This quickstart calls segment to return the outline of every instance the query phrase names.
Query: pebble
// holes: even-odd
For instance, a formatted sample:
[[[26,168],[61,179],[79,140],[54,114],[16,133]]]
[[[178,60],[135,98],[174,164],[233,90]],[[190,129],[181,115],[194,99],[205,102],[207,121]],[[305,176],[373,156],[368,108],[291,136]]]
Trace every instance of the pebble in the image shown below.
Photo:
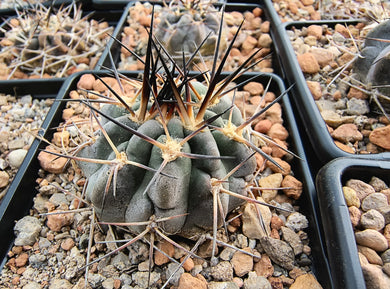
[[[320,67],[318,63],[318,62],[313,54],[306,52],[308,53],[304,53],[297,56],[298,62],[303,73],[314,74],[320,71]]]
[[[254,270],[258,276],[262,276],[266,278],[267,278],[273,275],[274,271],[274,268],[272,264],[271,260],[268,255],[264,254],[263,253],[259,261],[254,264]]]
[[[219,262],[216,266],[212,266],[210,272],[210,276],[212,276],[213,277],[215,281],[232,281],[233,279],[233,273],[234,262],[223,261]]]
[[[238,285],[234,282],[210,282],[208,285],[208,289],[239,289]]]
[[[264,230],[259,221],[258,215],[257,207],[261,213],[263,223],[267,232],[270,233],[270,224],[272,216],[270,209],[266,206],[260,205],[256,205],[251,203],[247,203],[244,207],[242,218],[243,223],[242,228],[244,235],[251,239],[259,239],[267,234]]]
[[[369,263],[378,265],[382,266],[383,264],[383,262],[381,258],[376,251],[370,248],[363,246],[358,245],[357,248],[358,248],[358,252],[364,255],[367,259]]]
[[[249,272],[248,277],[248,278],[244,280],[244,288],[247,289],[272,289],[272,287],[270,283],[265,277],[256,275],[256,272]]]
[[[361,226],[365,229],[371,229],[379,231],[384,228],[385,224],[385,220],[382,214],[378,211],[374,209],[371,209],[366,212],[362,214],[360,221]]]
[[[260,239],[260,243],[265,252],[270,258],[274,262],[278,265],[288,270],[293,269],[295,260],[295,256],[293,250],[286,242],[268,237],[263,237]]]
[[[52,214],[47,216],[47,225],[50,229],[51,230],[55,232],[59,232],[62,228],[62,227],[67,226],[72,224],[74,217],[74,213],[59,213],[55,214]],[[49,213],[52,213],[61,212],[59,211],[61,210],[55,210],[51,212]]]
[[[265,190],[261,190],[262,195],[261,195],[265,202],[268,202],[274,199],[277,194],[278,190],[272,190],[269,188],[279,188],[281,185],[283,179],[283,175],[280,173],[276,173],[262,178],[258,181],[259,187],[268,188]]]
[[[363,140],[363,136],[355,124],[349,123],[347,124],[343,124],[337,127],[331,134],[331,136],[335,139],[340,141],[344,143],[349,143],[347,142],[353,143],[357,141]]]
[[[344,198],[348,207],[355,206],[353,207],[359,208],[361,203],[359,199],[355,190],[347,186],[342,187]]]
[[[230,262],[231,263],[234,270],[234,273],[239,277],[241,277],[247,274],[251,271],[253,270],[253,257],[242,252],[238,251],[234,253],[232,258]],[[250,248],[246,248],[243,250],[252,253]]]
[[[302,182],[295,178],[294,176],[290,175],[286,175],[283,179],[282,184],[281,182],[281,187],[290,188],[288,189],[284,189],[283,191],[285,195],[292,199],[297,200],[299,199],[301,195],[303,190],[303,186]]]
[[[5,187],[9,184],[10,178],[9,174],[5,171],[0,171],[0,188],[4,188]]]
[[[21,165],[27,153],[27,150],[23,149],[16,149],[12,151],[11,151],[8,156],[8,161],[11,167],[15,168],[19,168]]]
[[[309,89],[312,95],[314,100],[319,100],[322,96],[322,91],[320,83],[316,81],[312,81],[308,80],[306,82]]]
[[[350,187],[355,190],[358,197],[361,201],[367,196],[373,193],[375,193],[375,189],[371,186],[360,180],[355,179],[351,179],[346,182],[346,186]]]
[[[384,194],[380,193],[372,193],[364,198],[361,204],[361,208],[365,211],[367,211],[371,209],[375,209],[377,210],[388,205],[388,201],[386,196]]]
[[[320,284],[312,274],[303,274],[295,279],[294,283],[291,285],[290,289],[299,289],[303,288],[318,289],[322,289],[322,287]]]
[[[207,282],[206,284],[199,279],[195,277],[188,273],[183,273],[180,278],[179,283],[177,288],[180,289],[185,289],[189,288],[196,289],[207,289]]]
[[[43,151],[41,151],[38,156],[38,159],[41,167],[46,171],[52,173],[58,173],[56,174],[63,172],[64,168],[68,161],[68,159],[63,157],[59,157],[53,154]],[[49,146],[44,149],[47,151],[58,153],[57,151]]]
[[[302,214],[298,212],[292,212],[287,218],[287,220],[285,226],[288,227],[296,232],[306,229],[308,226],[308,221],[306,217]]]
[[[302,253],[303,251],[303,244],[298,234],[295,233],[294,230],[291,229],[287,227],[283,226],[281,229],[283,240],[287,242],[292,248],[294,252],[295,255],[298,255]]]
[[[376,128],[372,131],[369,136],[370,141],[376,145],[385,149],[390,150],[390,125],[386,125],[388,126]]]
[[[15,246],[22,246],[33,245],[37,240],[42,227],[41,223],[37,218],[30,216],[25,216],[16,223],[14,227],[14,231],[16,236],[15,243],[14,241]]]
[[[388,249],[389,244],[385,237],[379,232],[375,230],[371,229],[366,229],[366,230],[355,232],[355,236],[356,242],[359,245],[365,246],[370,248],[378,252],[382,252]]]

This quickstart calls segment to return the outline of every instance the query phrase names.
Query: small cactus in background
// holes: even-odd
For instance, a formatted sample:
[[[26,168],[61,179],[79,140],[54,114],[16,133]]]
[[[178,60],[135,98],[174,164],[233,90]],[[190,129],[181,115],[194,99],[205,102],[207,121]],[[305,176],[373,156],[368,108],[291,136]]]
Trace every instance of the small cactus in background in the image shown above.
[[[87,15],[83,17],[81,9],[73,3],[54,12],[54,8],[36,4],[33,8],[29,8],[22,12],[17,11],[17,17],[9,19],[4,27],[0,28],[4,35],[0,43],[2,47],[0,54],[0,59],[3,64],[3,70],[7,72],[8,79],[26,75],[43,78],[49,76],[64,77],[76,70],[93,69],[105,46],[104,38],[108,37],[107,33],[112,33],[113,28],[108,26],[107,22],[98,23],[94,20],[89,20]]]
[[[156,28],[155,37],[162,43],[173,58],[177,60],[182,58],[182,50],[188,58],[201,46],[199,50],[200,55],[204,58],[213,56],[217,41],[220,39],[219,49],[222,50],[226,48],[227,38],[227,34],[226,29],[221,30],[222,35],[218,36],[221,20],[221,12],[214,7],[211,2],[196,0],[176,0],[170,2],[168,6],[164,7],[160,10],[159,23]],[[205,43],[201,43],[205,40]]]
[[[373,89],[379,92],[374,94],[374,101],[378,106],[380,110],[386,114],[390,114],[390,81],[389,77],[390,71],[390,20],[386,20],[374,28],[367,34],[361,54],[356,60],[353,67],[358,76],[360,81],[364,83],[368,89]]]

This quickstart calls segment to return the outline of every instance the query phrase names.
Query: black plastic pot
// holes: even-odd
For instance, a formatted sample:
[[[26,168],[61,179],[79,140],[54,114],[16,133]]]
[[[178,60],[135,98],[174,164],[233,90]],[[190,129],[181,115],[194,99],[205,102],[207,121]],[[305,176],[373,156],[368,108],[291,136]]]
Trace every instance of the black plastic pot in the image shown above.
[[[297,119],[306,146],[314,175],[321,166],[334,159],[340,157],[348,157],[360,159],[390,160],[390,152],[374,154],[353,154],[345,152],[336,146],[318,109],[316,104],[306,83],[304,75],[299,66],[296,55],[286,31],[294,27],[298,28],[307,27],[313,24],[320,25],[326,24],[330,27],[334,27],[337,23],[344,24],[355,24],[358,22],[351,20],[340,21],[336,20],[334,21],[318,21],[296,22],[285,23],[276,27],[271,27],[273,30],[273,38],[277,57],[279,61],[279,73],[288,84],[294,86],[291,92],[294,108],[299,113],[299,119]]]
[[[14,238],[13,233],[14,222],[24,216],[32,205],[32,198],[34,194],[30,194],[35,185],[33,179],[37,177],[37,172],[39,168],[39,164],[34,160],[37,152],[40,141],[36,138],[31,145],[29,150],[15,177],[10,185],[6,194],[0,203],[0,233],[2,237],[0,239],[0,268],[2,268],[6,259],[6,255]],[[0,82],[0,93],[12,94],[17,97],[29,94],[35,99],[39,99],[56,98],[64,82],[58,79],[47,79],[44,86],[42,83],[23,80],[18,82],[8,81],[4,81]],[[41,126],[41,132],[46,132],[46,134],[50,134],[51,121],[55,112],[60,104],[59,102],[54,102],[47,116]]]
[[[250,11],[257,7],[262,8],[264,12],[263,19],[271,21],[272,25],[277,25],[281,23],[272,5],[272,2],[268,0],[260,0],[256,1],[254,0],[250,1],[227,1],[225,11],[229,12],[233,11],[237,11],[241,12]],[[117,26],[112,36],[116,39],[120,41],[122,40],[122,33],[124,28],[128,25],[127,20],[129,13],[129,8],[137,2],[135,1],[118,0],[114,1],[94,0],[94,5],[96,8],[97,2],[101,3],[102,7],[108,7],[112,6],[107,2],[114,2],[113,7],[117,7],[126,3],[128,3],[124,9],[124,13],[118,22]],[[111,60],[108,54],[111,53],[113,61],[116,65],[120,62],[121,49],[121,45],[116,41],[114,39],[110,39],[108,43],[109,50],[105,50],[101,57],[101,61],[98,63],[106,67],[112,68]],[[163,5],[161,1],[146,1],[149,3]],[[222,2],[221,0],[220,2],[215,3],[215,7],[220,7]],[[140,1],[141,3],[145,1]]]
[[[318,194],[320,210],[323,224],[326,249],[328,255],[332,278],[335,288],[356,289],[360,288],[362,289],[366,288],[365,283],[358,256],[356,243],[348,209],[344,197],[342,189],[343,184],[348,180],[352,178],[361,180],[368,183],[372,177],[375,176],[380,178],[389,184],[390,182],[390,162],[386,161],[366,160],[347,158],[339,158],[325,165],[319,172],[316,179],[316,185]]]
[[[305,154],[294,118],[290,102],[287,94],[282,98],[283,118],[290,135],[288,142],[290,145],[289,149],[301,157],[301,159],[296,159],[291,163],[295,176],[302,181],[304,187],[304,191],[299,202],[301,211],[308,218],[310,225],[308,233],[311,242],[310,245],[312,249],[312,270],[315,275],[324,288],[333,288],[329,269],[322,244],[320,227],[316,213],[316,193],[313,180],[311,177]],[[37,158],[38,153],[46,144],[36,139],[32,145],[6,197],[0,207],[1,216],[0,223],[0,235],[6,237],[0,238],[0,257],[4,266],[6,260],[6,254],[11,247],[14,239],[13,234],[13,227],[15,222],[27,214],[32,205],[34,196],[38,193],[35,187],[35,181],[38,176],[39,164]],[[68,98],[70,91],[76,89],[76,85],[80,77],[86,72],[82,72],[74,75],[68,78],[58,93],[57,100],[52,107],[47,117],[42,126],[44,132],[43,136],[47,139],[51,139],[54,131],[48,128],[57,126],[61,119],[63,109],[65,105],[65,101],[59,101]],[[241,81],[257,74],[257,78],[252,81],[262,82],[265,86],[272,79],[269,90],[273,92],[277,95],[281,94],[285,90],[282,80],[277,76],[273,74],[259,74],[249,73],[241,77]],[[134,77],[139,76],[138,72],[129,73],[124,71],[123,74]],[[104,71],[94,72],[101,76],[105,75]]]

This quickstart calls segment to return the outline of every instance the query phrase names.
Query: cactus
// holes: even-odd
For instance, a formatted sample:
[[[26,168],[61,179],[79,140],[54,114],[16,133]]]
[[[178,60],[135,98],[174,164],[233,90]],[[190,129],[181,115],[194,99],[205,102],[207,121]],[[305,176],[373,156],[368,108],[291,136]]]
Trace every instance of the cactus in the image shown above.
[[[201,45],[199,52],[202,57],[208,57],[213,56],[216,45],[218,39],[220,39],[219,49],[222,50],[226,48],[227,39],[226,30],[222,29],[220,38],[218,34],[221,21],[221,13],[209,2],[201,1],[197,0],[193,1],[189,0],[180,1],[177,0],[169,2],[169,6],[163,7],[160,12],[160,21],[156,28],[156,38],[162,43],[173,58],[181,60],[183,50],[187,57],[191,56],[197,49]],[[205,43],[201,43],[206,39]]]
[[[272,162],[277,163],[249,140],[252,139],[250,125],[264,110],[259,111],[248,120],[244,121],[240,112],[227,95],[233,88],[227,89],[228,85],[240,75],[260,50],[251,55],[236,71],[219,81],[224,63],[239,32],[235,35],[219,65],[217,67],[218,53],[214,55],[214,66],[209,76],[199,73],[198,77],[206,77],[206,85],[188,75],[187,70],[197,50],[190,58],[182,70],[165,49],[153,40],[151,27],[142,82],[131,80],[124,80],[139,89],[134,98],[127,101],[100,78],[116,97],[113,104],[107,105],[98,111],[91,105],[85,102],[95,114],[99,113],[103,119],[100,125],[100,136],[93,145],[83,148],[77,156],[78,164],[88,178],[86,197],[93,205],[102,222],[121,223],[145,222],[153,218],[164,220],[160,226],[167,234],[176,234],[192,238],[213,228],[215,234],[218,226],[222,225],[227,213],[248,199],[248,184],[254,177],[256,167],[255,150]],[[145,228],[132,226],[131,230],[139,233]],[[169,61],[165,63],[162,52]],[[161,62],[162,72],[158,70]],[[154,53],[158,56],[153,58]]]
[[[376,96],[375,102],[385,115],[390,114],[390,81],[388,76],[390,72],[390,20],[386,20],[374,28],[367,34],[364,46],[361,52],[361,57],[358,57],[354,63],[354,72],[356,72],[360,80],[365,84],[367,88],[375,88],[380,93],[374,93],[375,98]]]
[[[7,22],[7,26],[0,28],[5,35],[1,42],[2,49],[0,53],[0,58],[9,71],[8,78],[17,77],[18,73],[27,74],[31,76],[46,77],[48,75],[58,77],[64,77],[69,75],[75,69],[82,70],[94,68],[97,60],[104,48],[104,43],[103,39],[107,37],[107,33],[112,33],[112,27],[108,27],[108,22],[99,23],[93,20],[88,20],[88,17],[83,17],[81,9],[74,3],[55,11],[52,7],[46,7],[41,4],[37,4],[21,13],[17,11],[17,18],[10,18]]]

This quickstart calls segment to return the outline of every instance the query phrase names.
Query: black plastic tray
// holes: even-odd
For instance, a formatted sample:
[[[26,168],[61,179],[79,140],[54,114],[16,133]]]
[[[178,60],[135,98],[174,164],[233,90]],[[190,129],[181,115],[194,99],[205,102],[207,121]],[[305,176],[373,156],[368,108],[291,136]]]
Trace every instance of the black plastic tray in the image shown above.
[[[298,28],[307,27],[313,24],[321,25],[326,24],[330,27],[334,27],[338,23],[356,24],[357,20],[332,20],[330,21],[287,22],[275,27],[271,27],[273,30],[273,39],[277,57],[279,61],[279,73],[286,81],[290,85],[295,84],[291,92],[294,108],[299,114],[298,122],[302,135],[306,139],[308,154],[311,159],[310,161],[314,175],[321,166],[334,159],[340,157],[347,157],[363,159],[390,160],[390,152],[374,154],[353,154],[345,152],[336,146],[331,136],[328,132],[325,122],[320,114],[316,104],[306,83],[305,77],[299,66],[296,55],[286,31],[291,29],[293,26]]]
[[[329,163],[322,168],[318,174],[316,180],[316,184],[326,243],[326,247],[333,281],[336,288],[355,289],[365,289],[366,287],[358,256],[357,247],[348,209],[344,199],[342,188],[346,181],[353,178],[368,182],[373,175],[380,178],[389,184],[390,182],[390,162],[386,161],[367,160],[347,158],[339,158]]]
[[[313,180],[311,177],[306,160],[305,154],[294,118],[290,102],[287,95],[282,98],[283,116],[284,121],[287,126],[290,136],[288,140],[290,144],[290,149],[302,158],[302,160],[295,159],[291,165],[297,178],[302,181],[304,188],[304,192],[299,203],[302,212],[308,218],[310,225],[308,232],[311,243],[313,264],[312,269],[317,278],[324,288],[333,288],[331,281],[329,267],[325,255],[321,239],[321,232],[316,213],[316,193]],[[0,255],[2,267],[6,261],[6,255],[12,245],[14,238],[13,231],[13,227],[16,221],[26,215],[32,206],[34,196],[38,193],[35,188],[35,181],[38,176],[39,164],[37,158],[39,152],[46,144],[36,139],[33,143],[8,192],[0,207],[0,235],[4,237],[0,239]],[[65,105],[65,101],[58,101],[67,98],[70,91],[76,88],[76,85],[81,75],[89,72],[83,72],[75,74],[68,78],[58,93],[57,100],[52,107],[47,116],[42,126],[45,131],[43,135],[46,139],[51,139],[54,131],[48,128],[55,127],[61,121],[62,111]],[[255,80],[265,84],[272,78],[270,90],[277,95],[282,93],[285,89],[282,80],[274,74],[257,74],[258,78]],[[138,72],[129,73],[124,71],[123,74],[137,77]],[[256,74],[249,73],[242,77],[247,79]],[[106,75],[103,71],[98,72],[94,71],[88,71],[101,75]]]
[[[250,11],[257,7],[263,8],[264,15],[261,17],[265,20],[271,21],[272,25],[278,25],[274,22],[279,23],[280,21],[272,5],[272,2],[268,0],[262,0],[254,1],[248,0],[250,1],[227,1],[225,11],[239,11],[241,12]],[[110,39],[108,46],[111,50],[106,50],[102,55],[99,63],[105,67],[112,68],[111,62],[109,56],[109,51],[110,51],[114,62],[117,66],[120,60],[121,51],[121,47],[119,43],[113,39]],[[116,0],[112,2],[124,2],[128,3],[124,9],[124,13],[121,18],[118,22],[117,26],[113,34],[113,37],[120,41],[122,40],[122,33],[124,28],[128,25],[127,20],[129,13],[129,8],[134,5],[136,1],[135,1]],[[162,1],[138,1],[143,2],[153,3],[157,4],[162,5]],[[104,3],[107,7],[111,7],[107,3],[112,1],[103,1],[93,0],[96,6],[96,1]],[[217,8],[221,6],[221,1],[214,4]]]
[[[14,239],[13,230],[14,222],[27,213],[28,208],[32,206],[32,196],[29,195],[35,184],[31,182],[38,169],[38,163],[33,161],[33,154],[37,152],[37,146],[39,142],[36,138],[31,145],[29,150],[23,162],[8,189],[6,194],[0,203],[0,233],[2,237],[0,239],[0,251],[1,269],[11,243]],[[4,81],[0,83],[0,93],[11,94],[18,97],[29,94],[35,99],[39,99],[56,98],[64,82],[58,79],[50,79],[43,85],[37,82],[23,81],[17,83]],[[50,109],[46,118],[40,127],[46,132],[50,125],[47,121],[53,117],[53,113],[58,105],[56,101]]]
[[[92,7],[89,3],[90,1],[83,2],[81,8],[83,11],[83,15],[90,15],[90,19],[93,19],[101,22],[106,20],[110,26],[114,27],[114,31],[116,29],[119,19],[121,19],[124,10],[111,9],[107,9],[103,11],[88,10]],[[45,86],[47,82],[55,81],[62,82],[67,78],[65,77],[60,78],[54,77],[50,78],[28,79],[18,79],[4,80],[0,80],[0,91],[11,84],[11,85],[19,87],[23,87],[25,84],[30,82],[40,84],[41,86]],[[102,53],[94,69],[94,70],[98,70],[101,66],[102,60],[102,56],[107,48],[109,42],[111,39],[107,41],[107,44]],[[0,16],[0,19],[5,21],[10,18],[2,19]],[[0,33],[0,38],[4,36],[3,33]],[[62,1],[65,3],[71,2],[73,1]],[[8,17],[16,17],[12,15]]]

